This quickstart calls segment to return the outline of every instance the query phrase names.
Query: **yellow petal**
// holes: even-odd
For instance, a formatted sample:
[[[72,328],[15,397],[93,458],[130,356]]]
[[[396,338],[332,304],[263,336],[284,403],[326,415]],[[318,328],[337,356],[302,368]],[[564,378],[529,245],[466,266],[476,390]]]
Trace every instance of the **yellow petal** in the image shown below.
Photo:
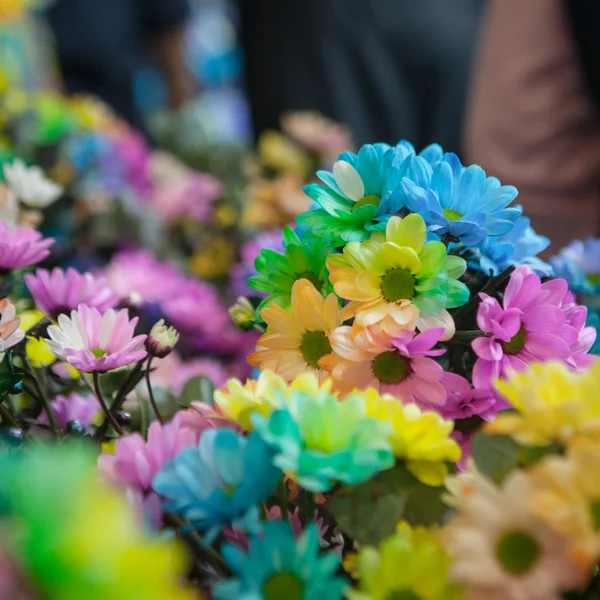
[[[421,268],[421,262],[415,250],[409,247],[401,247],[393,243],[386,242],[382,246],[382,252],[386,262],[391,268],[402,268],[407,269],[414,274],[419,272]]]
[[[426,238],[426,227],[423,218],[417,214],[411,214],[402,219],[399,217],[392,217],[388,222],[386,229],[386,241],[395,243],[399,246],[406,246],[412,248],[417,254],[421,251],[424,245]]]

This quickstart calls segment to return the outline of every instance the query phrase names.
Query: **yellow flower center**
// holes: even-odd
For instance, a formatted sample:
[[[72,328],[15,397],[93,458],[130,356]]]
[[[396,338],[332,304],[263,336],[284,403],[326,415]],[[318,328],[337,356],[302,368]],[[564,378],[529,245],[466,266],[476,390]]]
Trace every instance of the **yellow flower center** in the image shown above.
[[[505,353],[511,355],[517,354],[522,350],[525,345],[526,341],[526,330],[522,324],[519,331],[512,337],[510,341],[506,342],[502,342],[502,347]]]
[[[317,290],[321,290],[321,283],[318,277],[312,272],[308,271],[301,274],[296,278],[298,279],[296,280],[305,279],[311,282]]]
[[[91,350],[91,351],[95,358],[100,358],[106,355],[106,351],[101,349],[93,349],[95,350]]]
[[[447,220],[452,221],[457,221],[461,219],[464,215],[457,211],[452,209],[444,208],[442,211],[442,213]]]
[[[600,530],[600,500],[597,500],[592,503],[591,510],[592,522],[595,530],[598,531]]]
[[[265,600],[280,600],[284,598],[287,600],[302,600],[304,593],[304,584],[298,577],[290,573],[285,572],[278,573],[268,578],[263,587],[263,596]]]
[[[385,598],[385,600],[422,600],[421,596],[417,595],[416,593],[409,589],[404,589],[400,590],[396,590],[389,593]]]
[[[307,364],[314,368],[318,368],[318,363],[321,358],[331,353],[332,352],[332,348],[326,335],[321,331],[307,331],[303,337],[300,346],[300,350],[303,357]]]
[[[395,351],[390,351],[379,354],[372,362],[371,365],[372,372],[378,380],[384,383],[393,384],[401,382],[409,375],[410,369],[408,360]]]
[[[528,533],[521,531],[512,531],[503,535],[498,542],[496,548],[497,558],[506,571],[514,575],[520,575],[529,571],[536,563],[540,555],[541,550],[538,542]]]
[[[355,202],[352,208],[352,211],[355,211],[356,209],[366,205],[373,205],[378,207],[381,200],[381,198],[375,195],[368,195]]]
[[[401,300],[409,300],[413,298],[415,294],[415,281],[413,275],[406,269],[400,268],[396,268],[387,272],[382,279],[381,286],[382,294],[387,301],[392,303]]]

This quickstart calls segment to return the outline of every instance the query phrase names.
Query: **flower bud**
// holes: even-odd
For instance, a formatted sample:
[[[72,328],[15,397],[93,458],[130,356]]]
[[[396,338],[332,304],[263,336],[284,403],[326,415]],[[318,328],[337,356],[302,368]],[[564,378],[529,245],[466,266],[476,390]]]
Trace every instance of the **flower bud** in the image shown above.
[[[249,331],[254,326],[254,308],[248,299],[240,295],[237,299],[235,304],[229,308],[229,314],[234,324],[244,331]]]
[[[179,332],[173,327],[169,327],[165,325],[164,319],[161,319],[153,326],[146,340],[146,348],[150,356],[161,358],[166,357],[173,349],[179,340]]]

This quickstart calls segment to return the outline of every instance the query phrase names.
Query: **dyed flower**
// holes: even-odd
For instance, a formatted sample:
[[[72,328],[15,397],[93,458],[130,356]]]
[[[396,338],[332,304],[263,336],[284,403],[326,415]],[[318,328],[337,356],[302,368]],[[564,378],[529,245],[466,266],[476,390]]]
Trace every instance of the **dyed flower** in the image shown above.
[[[165,499],[164,510],[185,516],[197,530],[206,530],[209,537],[217,534],[223,526],[230,525],[242,531],[253,531],[258,525],[258,504],[266,498],[276,485],[281,475],[278,469],[272,466],[272,452],[256,433],[244,438],[230,429],[206,430],[202,435],[198,447],[185,448],[175,458],[164,465],[162,471],[154,478],[153,489]]]
[[[341,600],[343,591],[347,586],[347,581],[336,575],[340,562],[339,557],[333,553],[321,554],[317,530],[314,524],[309,524],[299,539],[295,540],[293,532],[287,521],[273,521],[265,523],[262,537],[252,537],[249,544],[249,552],[245,553],[234,545],[224,544],[222,548],[223,556],[234,573],[234,578],[216,585],[212,591],[215,600],[280,600],[284,598],[291,600],[317,600],[324,597],[330,600]]]
[[[420,163],[411,167],[422,176],[417,182],[405,177],[401,184],[405,205],[410,211],[421,215],[427,225],[427,230],[440,236],[446,235],[456,239],[468,247],[484,241],[488,236],[497,236],[509,232],[522,211],[521,207],[506,208],[518,194],[517,189],[512,186],[502,186],[496,177],[486,177],[485,171],[475,164],[465,168],[455,154],[448,153],[432,167],[425,159],[414,155],[409,157],[408,162]]]
[[[301,279],[309,280],[321,294],[326,295],[332,291],[328,276],[326,262],[331,250],[321,239],[311,237],[300,240],[295,232],[287,226],[283,231],[283,237],[284,249],[283,253],[268,249],[261,250],[255,262],[256,271],[258,275],[249,279],[248,286],[268,295],[260,304],[259,310],[272,304],[276,304],[285,309],[290,306],[292,290],[294,283]]]
[[[471,384],[464,378],[453,373],[445,372],[441,380],[441,382],[446,391],[446,402],[439,410],[440,414],[448,419],[457,420],[466,419],[474,416],[478,416],[485,420],[492,420],[500,408],[505,408],[504,403],[498,401],[489,389],[478,390],[472,388]]]
[[[287,312],[277,305],[262,310],[260,314],[269,327],[268,331],[257,341],[257,351],[248,357],[249,364],[262,370],[269,369],[290,381],[303,372],[313,372],[322,378],[326,375],[320,366],[320,361],[332,352],[329,336],[339,323],[338,299],[333,293],[324,298],[315,288],[311,282],[305,279],[299,279],[292,286],[291,311]]]
[[[256,412],[251,417],[255,429],[276,454],[272,462],[292,479],[311,492],[327,492],[337,483],[356,484],[365,481],[380,471],[392,467],[394,460],[389,440],[391,425],[367,416],[365,402],[361,396],[348,396],[341,400],[326,391],[315,394],[297,391],[290,396],[287,406],[272,413],[268,419]]]
[[[454,334],[454,322],[445,309],[459,307],[469,299],[468,287],[457,280],[465,271],[467,265],[461,257],[446,255],[446,247],[440,242],[425,243],[426,235],[425,224],[421,216],[414,214],[404,218],[392,217],[388,222],[384,241],[352,242],[345,246],[342,254],[332,254],[327,261],[331,281],[337,294],[341,297],[351,301],[342,312],[343,320],[355,315],[357,324],[364,326],[380,323],[382,328],[394,331],[403,328],[418,327],[422,330],[443,326],[446,332],[446,340]]]
[[[560,250],[559,254],[551,258],[550,262],[555,270],[556,276],[566,279],[571,289],[592,294],[600,281],[600,239],[590,237],[583,241],[575,240]]]
[[[274,130],[267,130],[262,132],[258,141],[258,152],[261,162],[268,168],[275,171],[281,171],[285,172],[289,171],[296,172],[304,177],[307,174],[310,167],[310,158],[294,141]]]
[[[27,357],[33,366],[37,368],[51,366],[56,360],[56,358],[50,349],[46,341],[42,338],[37,338],[29,336],[26,342],[25,346]]]
[[[136,317],[130,320],[126,308],[116,312],[111,308],[102,315],[97,309],[81,304],[77,310],[73,310],[70,317],[61,314],[58,318],[58,326],[53,325],[48,328],[48,343],[52,351],[58,358],[67,362],[80,371],[91,373],[102,373],[123,367],[143,359],[147,354],[143,347],[146,335],[134,336],[134,330],[138,320]]]
[[[398,336],[392,337],[383,332],[377,325],[365,328],[341,326],[330,335],[331,346],[335,353],[321,360],[321,366],[331,374],[336,389],[346,393],[354,389],[362,389],[373,388],[382,393],[389,393],[405,403],[415,402],[423,406],[436,407],[443,405],[446,399],[446,392],[442,382],[444,372],[441,366],[431,358],[444,354],[444,349],[433,349],[443,336],[443,329],[438,328],[419,334],[404,329]]]
[[[67,314],[72,310],[76,309],[80,304],[84,304],[90,308],[95,308],[102,312],[115,306],[118,300],[116,295],[108,286],[104,278],[98,278],[89,273],[81,274],[73,268],[69,268],[65,271],[57,267],[50,271],[43,269],[38,269],[35,274],[25,274],[24,279],[37,307],[50,317],[55,318],[60,314]]]
[[[164,320],[165,319],[161,319],[153,326],[146,340],[145,346],[151,356],[159,358],[163,358],[171,352],[179,340],[179,334],[175,328],[166,326]]]
[[[43,239],[42,234],[32,228],[24,227],[17,227],[10,229],[4,222],[0,221],[0,271],[9,271],[17,269],[21,269],[39,262],[43,260],[50,254],[49,247],[54,243],[54,239],[50,238]]]
[[[411,162],[405,160],[416,152],[410,143],[402,140],[397,146],[391,147],[386,144],[364,145],[356,155],[346,151],[333,166],[333,173],[318,170],[317,175],[325,184],[309,184],[304,189],[305,193],[320,206],[300,214],[296,220],[301,227],[309,229],[318,237],[323,237],[327,243],[334,247],[341,246],[348,242],[368,240],[373,231],[384,230],[387,219],[401,208],[400,184],[403,177],[418,178],[422,175],[410,168]],[[421,155],[427,163],[440,159],[442,151],[438,145],[430,145],[422,151]]]
[[[515,411],[499,413],[494,422],[487,425],[486,430],[491,434],[512,435],[520,445],[535,446],[545,446],[554,443],[565,445],[578,438],[599,439],[600,433],[600,400],[596,391],[600,380],[600,363],[596,363],[587,371],[577,374],[561,363],[531,364],[526,370],[507,379],[497,381],[496,386],[499,392],[510,404]]]
[[[69,422],[73,421],[77,421],[82,424],[84,428],[88,428],[101,410],[100,404],[95,396],[82,396],[76,393],[73,393],[67,396],[60,395],[55,398],[50,404],[58,425],[59,430],[63,432],[67,432]],[[42,424],[50,425],[46,412],[42,412],[38,419]]]
[[[7,183],[11,190],[20,201],[33,208],[44,208],[58,199],[63,192],[63,188],[59,185],[49,180],[38,166],[27,167],[23,161],[16,158],[12,164],[5,163],[3,167],[4,176]]]
[[[531,511],[531,500],[535,490],[532,479],[524,472],[516,471],[510,474],[499,487],[476,472],[469,471],[448,479],[446,485],[451,494],[447,501],[458,510],[443,530],[443,544],[452,557],[450,579],[466,588],[466,597],[501,600],[561,600],[564,592],[577,588],[589,574],[591,565],[572,555],[568,539],[553,530]]]
[[[244,331],[250,331],[254,326],[254,315],[255,311],[253,306],[247,298],[241,296],[236,299],[236,303],[229,308],[228,312],[234,325],[235,325]]]
[[[220,413],[218,409],[202,402],[192,401],[188,409],[177,412],[182,428],[188,429],[198,434],[202,433],[208,429],[215,429],[227,427],[231,427],[232,424]]]
[[[386,600],[390,599],[423,600],[460,600],[463,595],[461,589],[449,580],[450,556],[440,545],[436,536],[422,527],[412,528],[407,523],[403,522],[398,525],[396,533],[383,541],[378,549],[368,546],[362,547],[356,558],[356,574],[359,581],[356,589],[349,589],[345,596],[350,600]]]
[[[6,297],[0,301],[0,363],[3,359],[6,351],[23,340],[25,336],[25,330],[18,328],[22,320],[16,316],[16,308]]]

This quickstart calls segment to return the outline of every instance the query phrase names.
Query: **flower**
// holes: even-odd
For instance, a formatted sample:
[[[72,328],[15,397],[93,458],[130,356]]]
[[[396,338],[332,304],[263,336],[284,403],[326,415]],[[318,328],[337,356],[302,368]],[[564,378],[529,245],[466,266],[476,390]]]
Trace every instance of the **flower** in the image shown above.
[[[405,159],[415,153],[413,146],[404,140],[392,147],[386,144],[363,145],[357,154],[344,152],[333,166],[333,173],[318,170],[317,175],[324,184],[310,184],[304,187],[305,194],[320,205],[297,216],[296,221],[301,227],[310,229],[317,237],[323,237],[327,243],[334,247],[341,246],[348,242],[368,240],[373,231],[383,230],[388,217],[401,208],[400,186],[403,176],[418,177],[419,173],[409,171],[411,163]],[[422,151],[421,155],[428,163],[440,159],[442,151],[438,145],[430,145]]]
[[[262,370],[271,369],[289,382],[301,373],[308,371],[324,377],[325,373],[320,366],[320,361],[332,352],[329,337],[339,322],[338,298],[333,293],[324,298],[307,279],[298,279],[292,287],[291,311],[287,312],[277,305],[262,310],[260,314],[270,328],[257,342],[256,351],[248,357],[249,364]]]
[[[600,280],[600,239],[591,237],[584,240],[575,240],[560,250],[559,254],[551,258],[550,262],[554,269],[556,276],[566,279],[572,289],[592,294]]]
[[[87,373],[102,373],[128,365],[143,359],[147,353],[142,349],[146,335],[134,336],[134,330],[138,320],[136,317],[130,320],[126,308],[116,312],[111,308],[102,315],[97,309],[81,304],[77,310],[73,310],[70,317],[61,314],[58,318],[58,326],[52,324],[48,329],[48,343],[52,351],[58,358],[67,362],[77,369]]]
[[[341,560],[332,552],[321,554],[317,529],[313,523],[309,524],[299,539],[295,540],[293,532],[288,521],[272,521],[265,523],[262,536],[250,538],[248,554],[231,544],[223,544],[222,554],[235,575],[232,579],[218,584],[213,588],[214,600],[237,600],[243,598],[249,600],[317,600],[322,597],[331,600],[340,600],[347,583],[343,578],[335,576]]]
[[[357,324],[364,326],[380,323],[382,328],[396,331],[400,328],[413,328],[417,326],[421,329],[443,326],[446,331],[445,339],[452,337],[454,330],[453,320],[445,309],[461,306],[468,300],[469,294],[468,288],[456,279],[465,272],[466,264],[461,257],[446,255],[446,248],[440,241],[425,243],[426,235],[425,224],[421,216],[414,214],[403,218],[393,217],[388,221],[384,241],[371,240],[363,243],[352,242],[343,247],[343,254],[334,254],[329,257],[327,263],[334,289],[339,296],[351,301],[342,312],[343,320],[355,315]]]
[[[164,319],[160,319],[152,328],[146,340],[145,345],[148,352],[152,357],[163,358],[171,352],[179,340],[179,332],[173,327],[166,327]]]
[[[447,235],[458,240],[466,246],[472,246],[484,240],[489,236],[497,236],[509,232],[522,211],[521,207],[506,208],[518,194],[517,189],[512,186],[502,186],[496,177],[486,177],[485,171],[475,164],[465,168],[454,153],[447,153],[432,167],[424,158],[413,155],[406,160],[419,164],[411,167],[422,176],[416,181],[404,177],[401,184],[405,205],[410,211],[420,214],[426,222],[428,230],[440,236]]]
[[[459,460],[461,454],[459,446],[451,437],[454,422],[444,419],[435,412],[424,412],[416,405],[403,405],[394,397],[386,394],[381,396],[372,388],[362,392],[355,392],[351,395],[362,397],[365,402],[368,416],[382,422],[391,424],[392,429],[389,437],[394,455],[398,458],[405,460],[407,468],[417,479],[430,486],[442,485],[448,472],[447,463]]]
[[[236,299],[235,304],[230,307],[228,311],[233,323],[238,327],[244,331],[248,331],[252,329],[254,325],[254,315],[255,311],[253,306],[247,298],[241,296]]]
[[[22,320],[16,316],[16,311],[15,307],[7,298],[3,298],[0,302],[0,361],[3,360],[6,350],[14,346],[23,340],[25,336],[25,330],[18,328]]]
[[[59,198],[63,192],[62,186],[58,185],[47,178],[42,170],[38,166],[27,167],[24,162],[16,158],[12,164],[5,163],[3,167],[3,171],[5,179],[12,192],[25,204],[33,208],[45,208]]]
[[[472,388],[471,384],[464,378],[454,373],[445,372],[441,380],[441,382],[446,391],[446,402],[439,408],[439,412],[446,418],[455,420],[466,419],[474,416],[478,416],[485,420],[491,420],[502,406],[504,405],[497,400],[489,389],[478,390]]]
[[[179,417],[181,426],[183,428],[189,429],[196,433],[200,434],[208,429],[214,429],[226,427],[231,427],[231,423],[223,417],[218,410],[208,404],[197,401],[190,402],[190,407],[177,413]]]
[[[41,233],[29,227],[19,227],[9,228],[4,222],[0,221],[0,271],[10,271],[16,269],[21,269],[39,262],[43,260],[50,254],[49,247],[54,243],[54,239],[50,238],[43,239]]]
[[[78,421],[85,428],[89,427],[102,408],[95,396],[83,396],[76,393],[73,393],[67,396],[60,395],[54,398],[50,404],[58,425],[60,431],[67,432],[69,422],[74,421]],[[42,412],[38,419],[42,424],[50,425],[47,413]]]
[[[281,475],[278,469],[272,466],[272,452],[255,432],[246,438],[229,429],[215,429],[202,432],[198,446],[186,448],[165,464],[160,473],[154,478],[153,489],[166,500],[163,509],[183,516],[189,520],[194,528],[207,531],[208,536],[212,537],[228,524],[241,531],[251,531],[258,526],[258,503],[265,499],[275,486]]]
[[[321,294],[326,295],[332,291],[328,276],[326,262],[331,250],[321,239],[311,237],[301,240],[291,228],[287,227],[283,230],[283,239],[284,249],[282,253],[267,248],[260,251],[254,264],[258,275],[249,278],[248,286],[268,295],[260,304],[259,310],[272,304],[276,304],[285,309],[290,306],[292,290],[294,283],[301,279],[309,280]]]
[[[585,372],[577,373],[560,363],[531,364],[525,371],[496,382],[497,391],[510,403],[515,412],[503,412],[497,415],[496,420],[486,426],[486,430],[491,434],[511,435],[519,444],[529,446],[546,446],[553,443],[566,444],[577,438],[599,439],[600,433],[600,400],[596,391],[600,380],[600,364],[596,363]]]
[[[476,472],[468,471],[447,479],[446,485],[450,493],[447,501],[459,511],[452,517],[442,532],[444,546],[451,556],[450,579],[467,589],[467,598],[502,600],[559,600],[563,598],[562,593],[578,587],[589,573],[590,565],[571,555],[568,539],[558,534],[531,511],[531,503],[534,487],[532,479],[524,472],[514,471],[506,478],[501,486],[497,486]]]
[[[17,225],[19,220],[19,206],[16,198],[8,186],[4,184],[0,184],[0,220],[6,223],[8,227],[13,227]]]
[[[337,328],[330,336],[331,346],[335,353],[321,360],[321,366],[331,374],[336,389],[346,393],[354,389],[366,389],[371,387],[382,393],[389,393],[406,403],[415,402],[423,406],[442,406],[446,399],[446,391],[441,381],[444,374],[442,367],[430,357],[443,355],[446,350],[433,348],[443,336],[443,329],[438,328],[419,334],[409,330],[402,330],[398,336],[389,336],[377,326],[363,328],[355,327],[344,326]]]
[[[308,172],[310,165],[310,157],[290,139],[278,132],[273,130],[267,130],[262,132],[258,141],[258,152],[260,159],[265,166],[276,171],[289,171],[296,172],[303,176]]]
[[[96,277],[89,273],[81,274],[73,268],[69,268],[65,271],[57,267],[50,271],[43,269],[37,269],[35,274],[25,274],[24,279],[38,309],[53,318],[63,313],[67,314],[72,310],[76,309],[79,304],[84,304],[90,308],[95,308],[102,312],[115,306],[118,300],[116,294],[109,288],[105,279]]]
[[[440,545],[436,536],[423,527],[414,528],[402,521],[398,526],[395,534],[384,540],[378,549],[366,545],[360,549],[356,558],[356,572],[358,580],[358,589],[349,589],[345,596],[350,600],[386,600],[391,598],[429,600],[460,600],[463,591],[449,580],[450,556]]]
[[[315,394],[295,390],[291,396],[286,406],[273,412],[268,419],[256,411],[251,418],[255,430],[275,452],[273,462],[287,475],[307,490],[314,492],[327,492],[337,483],[356,484],[365,481],[380,471],[391,467],[394,463],[389,437],[391,425],[367,416],[365,400],[359,395],[347,396],[341,400],[325,390]]]

